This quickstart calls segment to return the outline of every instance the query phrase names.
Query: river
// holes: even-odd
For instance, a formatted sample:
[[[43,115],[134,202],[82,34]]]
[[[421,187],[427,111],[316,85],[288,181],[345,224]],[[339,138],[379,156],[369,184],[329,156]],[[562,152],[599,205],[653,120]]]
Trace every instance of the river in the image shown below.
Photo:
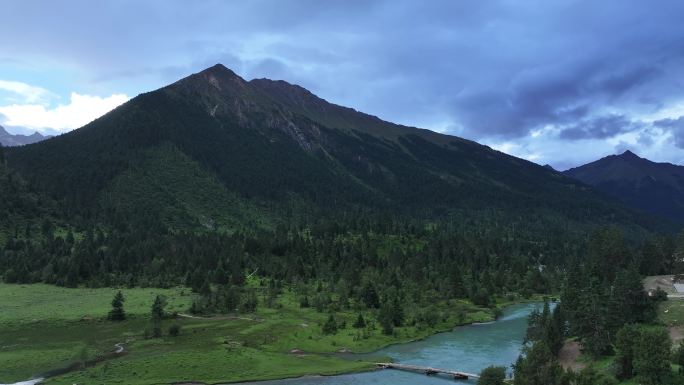
[[[495,322],[458,327],[452,331],[434,335],[424,340],[391,346],[370,354],[357,355],[357,357],[367,359],[373,356],[391,357],[396,362],[476,373],[488,366],[493,365],[510,367],[519,355],[527,325],[527,318],[533,309],[542,305],[538,304],[513,305],[505,309],[502,316]],[[371,372],[327,377],[307,377],[283,380],[258,382],[257,385],[311,385],[315,384],[332,385],[402,385],[445,384],[445,380],[451,383],[455,381],[447,377],[431,376],[389,369]]]

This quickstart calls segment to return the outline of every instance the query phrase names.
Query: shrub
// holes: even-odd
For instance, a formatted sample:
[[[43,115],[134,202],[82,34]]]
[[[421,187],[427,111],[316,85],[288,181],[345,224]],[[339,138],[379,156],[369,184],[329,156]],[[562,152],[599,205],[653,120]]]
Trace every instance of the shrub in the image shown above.
[[[175,337],[179,335],[181,331],[181,326],[177,324],[174,324],[170,326],[168,332],[169,336]]]

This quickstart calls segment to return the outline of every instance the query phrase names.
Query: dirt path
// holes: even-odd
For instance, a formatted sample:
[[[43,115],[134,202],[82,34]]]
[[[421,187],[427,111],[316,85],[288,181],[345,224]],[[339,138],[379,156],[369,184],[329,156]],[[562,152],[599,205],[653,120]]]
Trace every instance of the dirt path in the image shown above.
[[[258,318],[253,318],[234,316],[227,316],[229,315],[221,316],[216,316],[206,317],[190,315],[191,314],[178,313],[178,317],[185,318],[195,319],[214,320],[243,320],[250,321],[259,322],[262,320]]]
[[[573,371],[577,372],[581,370],[587,366],[583,363],[577,361],[581,353],[579,343],[575,341],[569,341],[564,344],[559,353],[559,362],[563,368],[567,370],[567,369],[571,368]]]
[[[684,338],[684,332],[682,327],[678,326],[671,326],[667,329],[669,330],[670,337],[673,343],[673,345],[677,346]]]

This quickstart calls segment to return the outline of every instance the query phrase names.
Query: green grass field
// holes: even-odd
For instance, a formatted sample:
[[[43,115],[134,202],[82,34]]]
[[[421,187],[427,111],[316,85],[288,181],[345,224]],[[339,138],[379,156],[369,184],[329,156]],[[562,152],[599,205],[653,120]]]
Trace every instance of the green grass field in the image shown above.
[[[273,308],[264,307],[262,301],[256,313],[239,317],[183,318],[164,320],[164,330],[174,323],[182,327],[180,336],[145,340],[143,331],[150,326],[148,313],[155,296],[160,293],[168,297],[167,311],[185,312],[193,297],[188,289],[178,288],[164,290],[144,288],[122,289],[126,299],[125,308],[129,318],[121,323],[104,320],[116,289],[68,289],[45,285],[18,285],[0,284],[0,383],[24,380],[41,373],[91,359],[104,352],[111,351],[116,343],[125,343],[127,354],[89,368],[48,379],[47,384],[151,384],[196,381],[210,383],[281,378],[313,374],[327,375],[372,369],[372,363],[347,360],[324,354],[344,350],[359,352],[373,351],[389,344],[423,338],[442,330],[447,330],[458,324],[492,320],[494,311],[481,309],[463,301],[436,304],[436,308],[442,316],[434,327],[408,326],[396,328],[394,336],[384,336],[379,327],[369,327],[363,332],[351,327],[359,312],[349,310],[336,313],[338,322],[344,320],[347,326],[334,335],[323,336],[321,326],[329,315],[310,308],[301,309],[294,294],[288,291],[281,295]],[[363,313],[368,321],[375,317],[369,313]],[[407,316],[416,310],[407,306]],[[296,348],[303,353],[290,353]]]
[[[684,326],[684,299],[669,299],[661,304],[658,310],[658,316],[661,321],[668,326]]]
[[[35,322],[54,320],[77,320],[90,317],[101,318],[110,310],[110,303],[118,289],[110,288],[93,289],[83,288],[74,289],[42,284],[20,285],[0,284],[0,323]],[[191,303],[190,290],[181,288],[167,289],[150,289],[137,288],[133,289],[122,289],[126,296],[125,309],[129,315],[137,316],[148,315],[151,302],[157,294],[166,295],[168,304],[166,309],[171,312],[176,311],[185,311]]]

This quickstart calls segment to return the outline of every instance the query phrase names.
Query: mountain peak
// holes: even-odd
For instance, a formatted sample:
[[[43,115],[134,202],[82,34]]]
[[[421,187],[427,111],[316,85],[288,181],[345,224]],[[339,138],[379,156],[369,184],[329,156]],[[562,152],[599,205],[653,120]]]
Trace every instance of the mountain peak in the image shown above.
[[[657,163],[641,157],[628,150],[621,154],[608,156],[588,164],[565,171],[566,175],[577,179],[621,200],[636,209],[660,215],[680,223],[684,222],[684,204],[680,201],[684,193],[684,167],[666,163]]]
[[[240,77],[236,73],[227,67],[220,63],[218,63],[201,71],[200,74],[209,74],[217,76]]]
[[[202,71],[197,74],[201,78],[208,81],[211,85],[220,90],[223,86],[228,85],[233,86],[237,85],[241,87],[245,87],[246,81],[230,69],[219,63]]]
[[[224,91],[232,89],[245,89],[247,82],[230,69],[219,63],[205,69],[197,73],[191,75],[169,86],[176,89],[182,89],[198,91],[202,94],[208,90],[212,90]]]
[[[4,146],[16,146],[38,142],[42,140],[48,138],[40,134],[41,133],[35,132],[30,135],[23,135],[19,134],[15,135],[7,131],[4,127],[0,126],[0,143]]]
[[[640,157],[631,151],[629,150],[627,150],[620,154],[619,157],[627,159],[641,159]]]
[[[249,98],[248,95],[252,93],[249,89],[249,84],[242,78],[234,72],[222,64],[216,64],[212,66],[184,78],[162,89],[168,92],[177,94],[184,98],[188,98],[193,99],[205,105],[208,114],[214,116],[230,112],[239,112],[240,105],[244,105]]]

